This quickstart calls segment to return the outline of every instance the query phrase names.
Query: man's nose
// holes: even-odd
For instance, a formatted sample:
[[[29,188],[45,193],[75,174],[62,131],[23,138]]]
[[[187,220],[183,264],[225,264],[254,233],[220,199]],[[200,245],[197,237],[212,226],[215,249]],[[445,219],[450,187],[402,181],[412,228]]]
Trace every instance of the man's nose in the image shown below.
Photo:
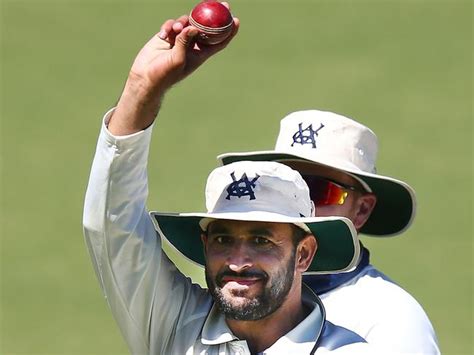
[[[227,262],[230,269],[235,272],[239,272],[244,270],[253,266],[252,257],[252,251],[246,243],[241,242],[235,243],[233,247],[230,251],[228,255]]]

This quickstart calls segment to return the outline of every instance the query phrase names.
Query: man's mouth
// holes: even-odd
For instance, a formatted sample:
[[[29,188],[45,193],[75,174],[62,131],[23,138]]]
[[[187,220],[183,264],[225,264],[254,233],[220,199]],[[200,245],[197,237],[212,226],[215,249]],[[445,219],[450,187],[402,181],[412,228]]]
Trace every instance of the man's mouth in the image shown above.
[[[222,286],[227,285],[232,286],[230,287],[237,286],[235,287],[244,286],[250,286],[255,284],[261,281],[263,279],[256,277],[245,277],[227,276],[223,276],[221,280]]]

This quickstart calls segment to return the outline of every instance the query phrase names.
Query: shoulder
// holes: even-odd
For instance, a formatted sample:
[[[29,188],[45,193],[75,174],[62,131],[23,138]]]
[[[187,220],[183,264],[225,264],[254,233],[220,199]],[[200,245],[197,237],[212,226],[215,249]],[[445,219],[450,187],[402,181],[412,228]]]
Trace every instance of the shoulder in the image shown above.
[[[436,336],[431,323],[425,311],[415,298],[378,270],[369,265],[365,268],[355,277],[345,284],[320,296],[327,311],[327,319],[354,331],[362,336],[367,342],[385,345],[390,344],[392,349],[415,352],[438,353]],[[397,340],[403,338],[403,344]]]
[[[369,264],[358,274],[355,277],[344,284],[320,296],[324,303],[326,300],[342,298],[346,303],[348,298],[355,300],[364,304],[370,304],[371,308],[379,306],[385,306],[391,304],[393,309],[393,303],[400,304],[405,304],[407,307],[422,310],[421,307],[414,297],[384,274]]]
[[[352,331],[341,326],[336,325],[326,320],[324,326],[323,330],[319,339],[318,348],[335,349],[349,344],[360,343],[365,343],[366,341],[359,335]]]
[[[354,344],[349,344],[336,349],[324,349],[324,348],[316,350],[315,354],[322,354],[327,352],[338,353],[336,354],[355,355],[400,355],[399,353],[395,352],[384,346],[384,347],[367,343],[352,343]]]
[[[369,343],[359,335],[352,331],[341,326],[336,325],[326,320],[324,329],[314,354],[320,354],[328,352],[335,352],[339,354],[358,355],[358,354],[371,355],[378,355],[383,354],[385,355],[396,354],[390,347],[390,345],[373,344]]]
[[[381,355],[379,354],[389,355],[390,351],[377,345],[369,344],[361,336],[350,330],[341,326],[334,324],[327,320],[317,348],[315,354],[327,352],[335,352],[339,354],[349,354],[353,355],[357,354],[372,355]]]
[[[422,307],[414,297],[380,271],[370,265],[365,268],[355,277],[348,282],[333,290],[321,295],[322,302],[328,310],[328,318],[337,311],[338,307],[343,313],[349,308],[352,313],[362,312],[365,318],[372,319],[381,319],[386,321],[390,319],[398,319],[407,323],[417,324],[426,323],[431,326],[427,316]]]

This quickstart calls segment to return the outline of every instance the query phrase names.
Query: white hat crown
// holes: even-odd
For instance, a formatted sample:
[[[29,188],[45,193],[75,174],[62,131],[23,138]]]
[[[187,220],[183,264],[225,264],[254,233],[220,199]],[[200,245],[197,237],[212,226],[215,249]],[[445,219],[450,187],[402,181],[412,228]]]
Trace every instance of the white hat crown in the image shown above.
[[[330,165],[335,165],[344,169],[376,173],[376,162],[378,147],[378,141],[374,132],[367,127],[349,118],[335,113],[316,110],[306,110],[290,113],[280,121],[280,130],[275,147],[275,151],[284,152],[295,154]]]
[[[262,162],[242,161],[215,168],[208,177],[206,188],[206,205],[208,213],[246,213],[261,212],[274,214],[292,218],[309,217],[313,215],[313,204],[310,198],[308,186],[298,172],[282,164],[275,162]]]

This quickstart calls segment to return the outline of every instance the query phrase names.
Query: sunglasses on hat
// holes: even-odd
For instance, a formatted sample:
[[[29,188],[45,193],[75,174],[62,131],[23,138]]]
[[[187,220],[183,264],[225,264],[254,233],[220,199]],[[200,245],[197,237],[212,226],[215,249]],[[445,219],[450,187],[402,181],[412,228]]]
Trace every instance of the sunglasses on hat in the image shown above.
[[[302,175],[309,188],[310,192],[310,196],[316,206],[337,205],[343,205],[348,195],[348,190],[353,191],[359,190],[355,187],[338,183],[332,180],[323,177],[311,175]]]

